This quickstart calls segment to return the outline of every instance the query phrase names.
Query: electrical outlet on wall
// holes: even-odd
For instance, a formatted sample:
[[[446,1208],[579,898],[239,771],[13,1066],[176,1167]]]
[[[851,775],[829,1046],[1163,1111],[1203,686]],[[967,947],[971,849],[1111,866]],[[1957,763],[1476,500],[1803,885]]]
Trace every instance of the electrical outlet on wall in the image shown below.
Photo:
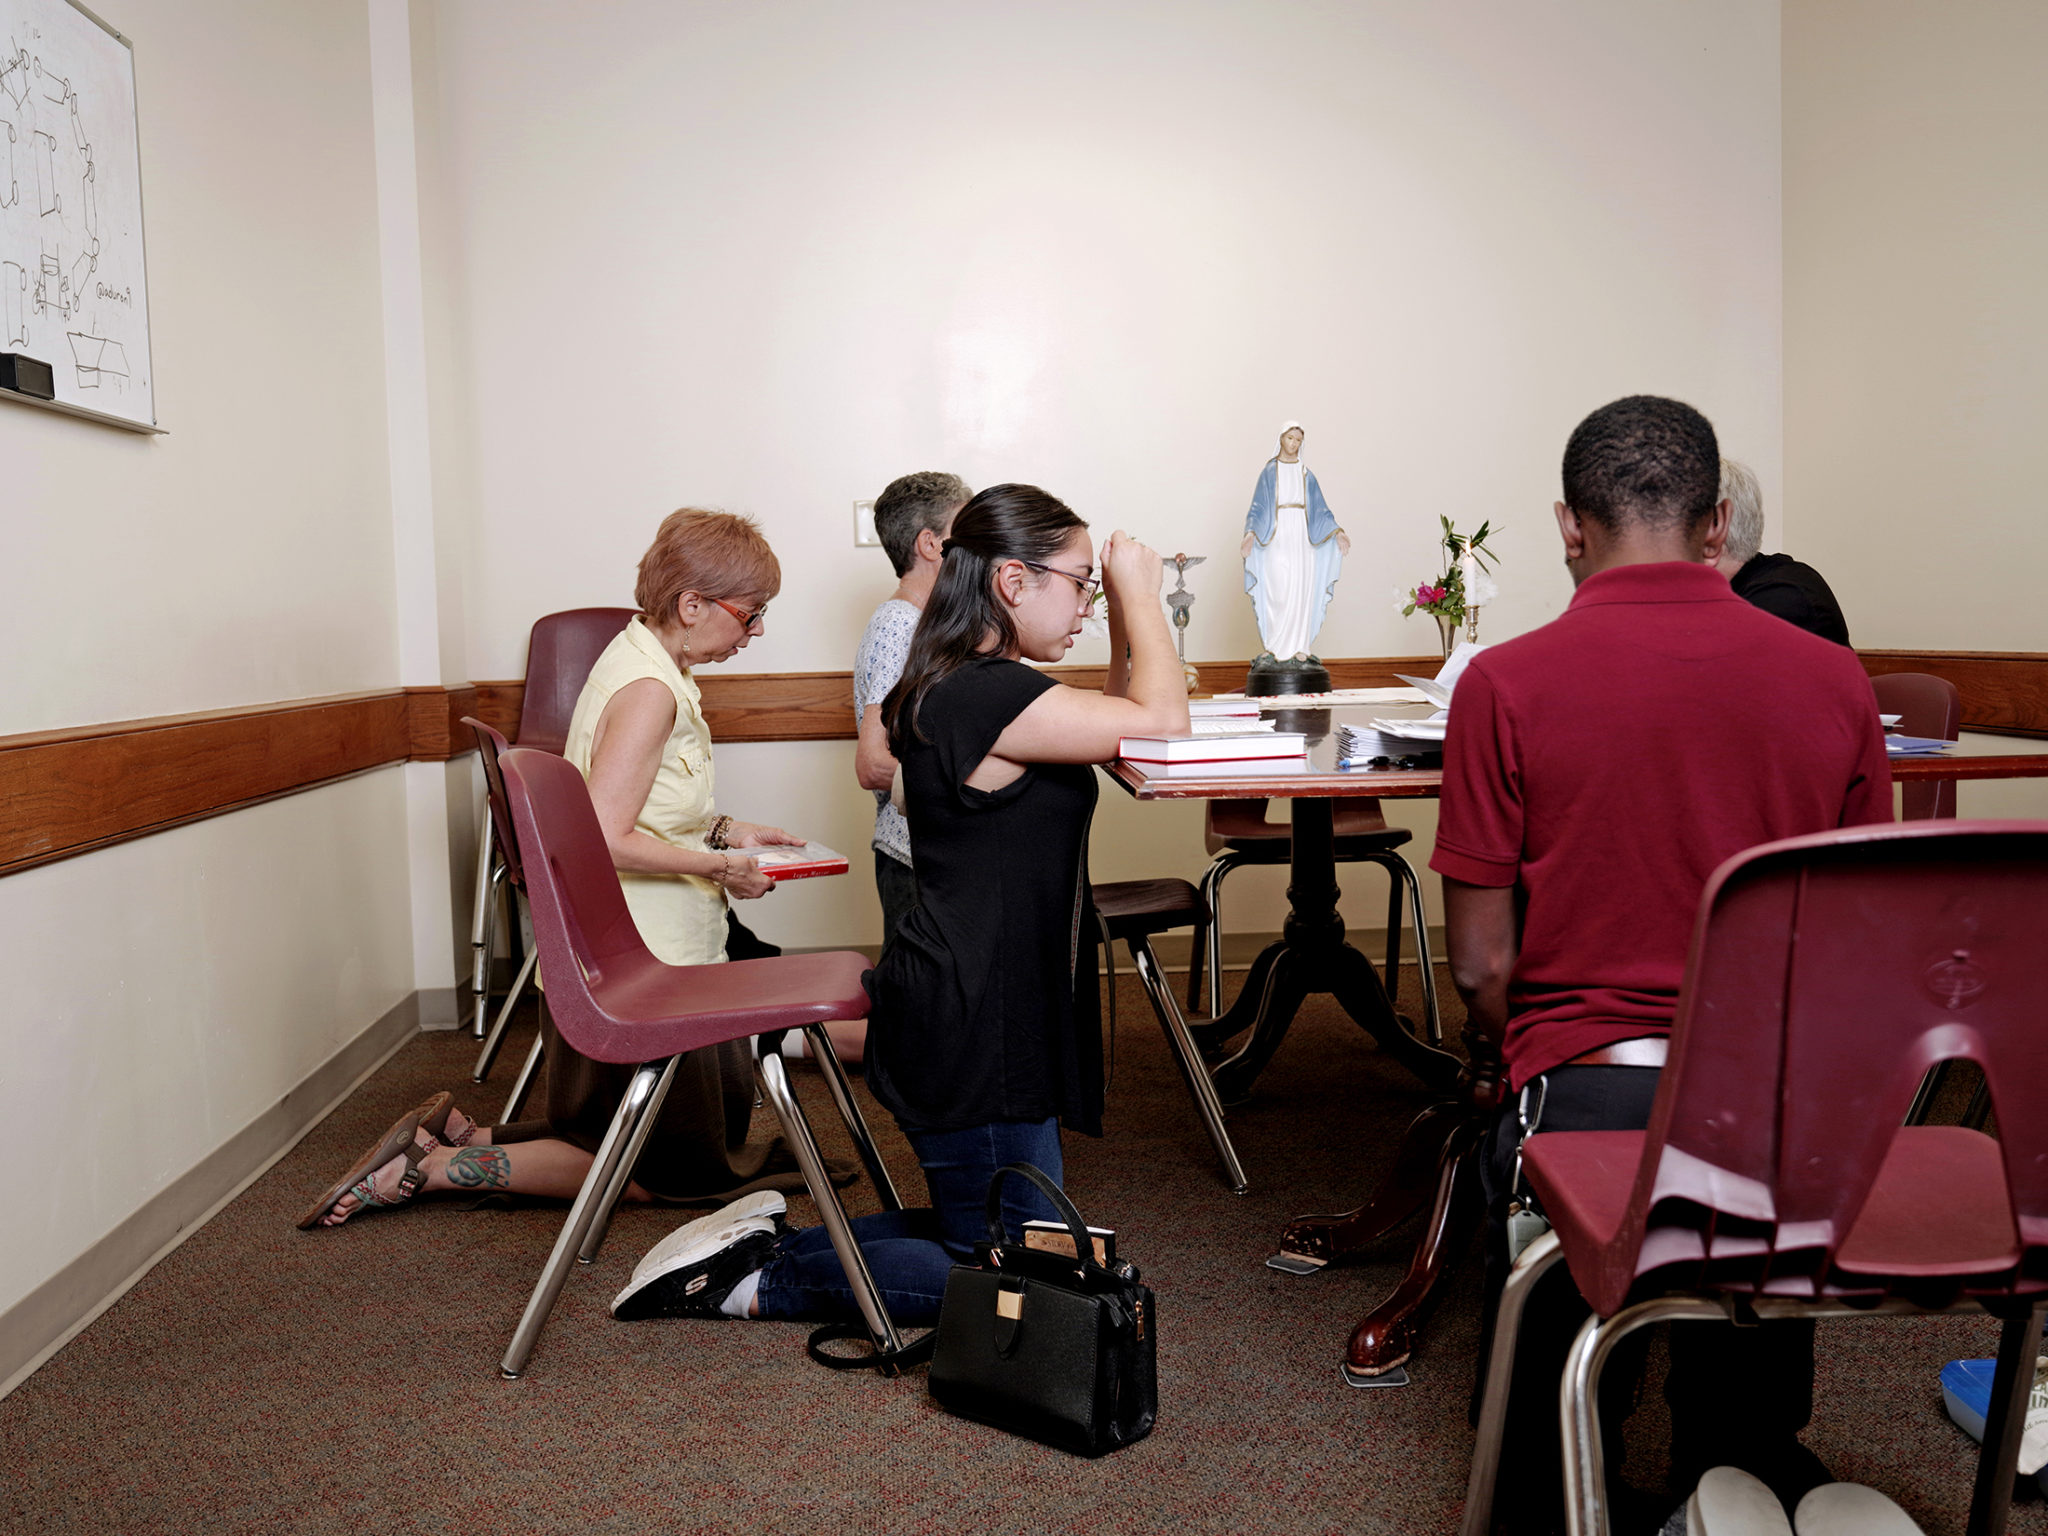
[[[874,520],[874,504],[872,500],[857,500],[854,504],[854,542],[857,547],[880,547],[881,542],[877,533]]]

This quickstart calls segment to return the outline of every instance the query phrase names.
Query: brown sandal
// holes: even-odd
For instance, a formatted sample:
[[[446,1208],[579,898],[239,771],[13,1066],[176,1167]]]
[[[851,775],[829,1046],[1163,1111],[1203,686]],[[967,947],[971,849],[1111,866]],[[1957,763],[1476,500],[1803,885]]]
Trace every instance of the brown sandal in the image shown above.
[[[474,1120],[455,1108],[451,1092],[444,1091],[434,1095],[416,1110],[420,1128],[443,1145],[453,1148],[467,1147],[480,1127]]]
[[[387,1207],[402,1204],[413,1198],[426,1181],[423,1159],[439,1145],[435,1137],[423,1130],[419,1109],[402,1116],[337,1182],[329,1187],[306,1211],[296,1224],[301,1231],[321,1225],[343,1197],[353,1194],[358,1202],[358,1210],[372,1206]],[[392,1198],[377,1193],[375,1174],[400,1156],[407,1164]]]

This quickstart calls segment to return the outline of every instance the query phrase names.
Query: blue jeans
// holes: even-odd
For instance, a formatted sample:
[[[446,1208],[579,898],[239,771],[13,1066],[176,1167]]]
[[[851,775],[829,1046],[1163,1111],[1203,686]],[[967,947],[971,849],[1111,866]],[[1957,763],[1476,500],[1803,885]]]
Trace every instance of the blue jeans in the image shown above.
[[[986,1198],[995,1170],[1014,1162],[1030,1163],[1063,1185],[1063,1174],[1057,1118],[1037,1122],[1001,1122],[952,1131],[904,1130],[923,1170],[932,1205],[927,1209],[883,1212],[851,1218],[853,1234],[895,1323],[923,1327],[936,1322],[950,1268],[971,1258],[974,1244],[986,1238]],[[778,1242],[775,1255],[763,1272],[757,1292],[760,1318],[859,1321],[860,1311],[823,1225],[792,1230]],[[1057,1211],[1036,1187],[1017,1177],[1002,1184],[1004,1226],[1014,1237],[1025,1220],[1060,1220]]]

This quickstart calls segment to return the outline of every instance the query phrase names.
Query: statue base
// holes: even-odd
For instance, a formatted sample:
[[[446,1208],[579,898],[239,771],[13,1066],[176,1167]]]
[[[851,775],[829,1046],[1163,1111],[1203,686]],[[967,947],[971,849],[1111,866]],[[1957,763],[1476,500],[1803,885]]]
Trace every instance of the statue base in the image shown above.
[[[1266,697],[1331,691],[1332,682],[1328,669],[1316,660],[1280,660],[1269,655],[1262,655],[1250,666],[1245,691],[1249,697]]]

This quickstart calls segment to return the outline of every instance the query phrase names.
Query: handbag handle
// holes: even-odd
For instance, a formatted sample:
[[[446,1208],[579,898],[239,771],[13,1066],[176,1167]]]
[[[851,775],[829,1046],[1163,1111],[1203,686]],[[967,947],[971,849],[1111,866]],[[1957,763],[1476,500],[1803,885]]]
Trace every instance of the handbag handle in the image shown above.
[[[999,1247],[1009,1240],[1002,1218],[1001,1187],[1005,1175],[1019,1175],[1034,1185],[1048,1198],[1065,1222],[1076,1246],[1075,1253],[1083,1268],[1101,1269],[1095,1260],[1093,1243],[1086,1226],[1077,1209],[1059,1186],[1036,1166],[1019,1162],[1000,1168],[992,1178],[987,1199],[986,1212],[988,1239],[991,1245]]]

